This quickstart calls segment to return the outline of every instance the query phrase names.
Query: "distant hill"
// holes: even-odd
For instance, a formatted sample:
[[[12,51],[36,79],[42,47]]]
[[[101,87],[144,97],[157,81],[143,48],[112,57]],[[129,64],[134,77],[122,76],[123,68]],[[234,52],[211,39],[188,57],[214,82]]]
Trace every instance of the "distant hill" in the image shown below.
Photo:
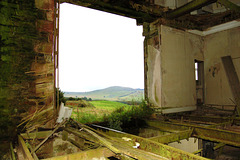
[[[83,97],[91,98],[94,100],[103,100],[122,101],[132,101],[132,100],[136,101],[140,101],[143,99],[144,91],[143,89],[135,89],[126,87],[114,86],[112,87],[110,87],[103,89],[87,92],[64,92],[64,96],[67,97],[75,97],[73,98],[80,97],[80,98]]]

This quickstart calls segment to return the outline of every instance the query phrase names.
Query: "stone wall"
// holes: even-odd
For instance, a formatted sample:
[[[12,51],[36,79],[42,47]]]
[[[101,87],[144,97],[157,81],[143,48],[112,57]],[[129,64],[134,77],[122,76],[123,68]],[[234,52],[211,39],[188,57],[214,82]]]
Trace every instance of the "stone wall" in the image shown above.
[[[10,140],[16,135],[17,131],[22,131],[26,123],[17,128],[17,125],[21,122],[22,118],[28,118],[34,113],[38,113],[42,110],[52,107],[49,112],[45,114],[45,118],[41,119],[41,123],[45,125],[48,119],[52,119],[53,111],[53,97],[54,93],[53,78],[54,74],[53,51],[54,14],[54,0],[5,0],[1,0],[0,5],[0,82],[0,140]],[[28,121],[28,128],[35,127],[34,118],[32,121]]]

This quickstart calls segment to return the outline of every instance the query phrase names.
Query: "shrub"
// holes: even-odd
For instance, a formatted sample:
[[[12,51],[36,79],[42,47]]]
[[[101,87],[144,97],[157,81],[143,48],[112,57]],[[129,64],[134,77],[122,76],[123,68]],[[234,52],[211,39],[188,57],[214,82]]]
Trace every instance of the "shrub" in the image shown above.
[[[58,88],[56,88],[56,107],[57,105],[58,100],[59,102],[59,106],[61,103],[61,102],[65,104],[66,102],[66,100],[64,96],[64,92],[63,92]],[[59,100],[58,98],[57,94],[59,94]]]
[[[137,128],[138,122],[138,121],[143,120],[149,117],[153,112],[153,110],[149,107],[145,101],[142,101],[142,102],[139,106],[135,105],[129,110],[127,110],[123,107],[117,109],[108,116],[103,118],[106,124],[107,122],[108,127],[118,130],[122,131],[122,128],[133,126],[136,126]]]

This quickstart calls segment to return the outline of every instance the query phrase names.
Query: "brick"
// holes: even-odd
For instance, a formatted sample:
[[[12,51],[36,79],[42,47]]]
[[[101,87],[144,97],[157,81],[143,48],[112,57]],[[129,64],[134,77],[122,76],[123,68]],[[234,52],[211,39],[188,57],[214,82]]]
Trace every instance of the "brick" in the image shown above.
[[[34,50],[35,52],[40,53],[48,54],[52,54],[53,50],[53,43],[41,43],[36,45],[35,44]]]
[[[48,37],[48,41],[51,43],[53,43],[54,34],[52,33],[50,33]]]
[[[54,10],[54,0],[35,0],[35,4],[36,8],[44,10]]]
[[[37,28],[39,32],[46,32],[53,33],[54,29],[54,22],[50,21],[42,20],[38,20],[37,23]]]
[[[46,16],[48,21],[54,21],[54,12],[52,11],[46,11]]]

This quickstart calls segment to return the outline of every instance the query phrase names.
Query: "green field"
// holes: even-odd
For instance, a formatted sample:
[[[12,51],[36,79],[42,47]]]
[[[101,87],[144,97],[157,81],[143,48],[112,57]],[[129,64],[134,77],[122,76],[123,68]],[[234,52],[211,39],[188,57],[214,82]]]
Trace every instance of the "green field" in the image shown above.
[[[87,107],[80,107],[68,105],[70,106],[67,106],[73,108],[72,118],[82,123],[86,123],[101,122],[104,120],[104,116],[107,116],[115,110],[119,108],[123,107],[128,110],[129,108],[130,110],[132,106],[118,102],[110,101],[106,101],[102,100],[104,101],[89,101],[88,103],[92,104],[90,107],[90,105]],[[75,101],[76,103],[78,102],[76,101]]]
[[[90,98],[94,100],[100,100],[119,101],[132,101],[132,100],[136,101],[141,102],[144,97],[144,90],[142,89],[135,89],[126,87],[112,86],[114,87],[110,87],[103,89],[87,92],[65,92],[64,95],[66,97],[79,97],[77,98],[85,97]]]

